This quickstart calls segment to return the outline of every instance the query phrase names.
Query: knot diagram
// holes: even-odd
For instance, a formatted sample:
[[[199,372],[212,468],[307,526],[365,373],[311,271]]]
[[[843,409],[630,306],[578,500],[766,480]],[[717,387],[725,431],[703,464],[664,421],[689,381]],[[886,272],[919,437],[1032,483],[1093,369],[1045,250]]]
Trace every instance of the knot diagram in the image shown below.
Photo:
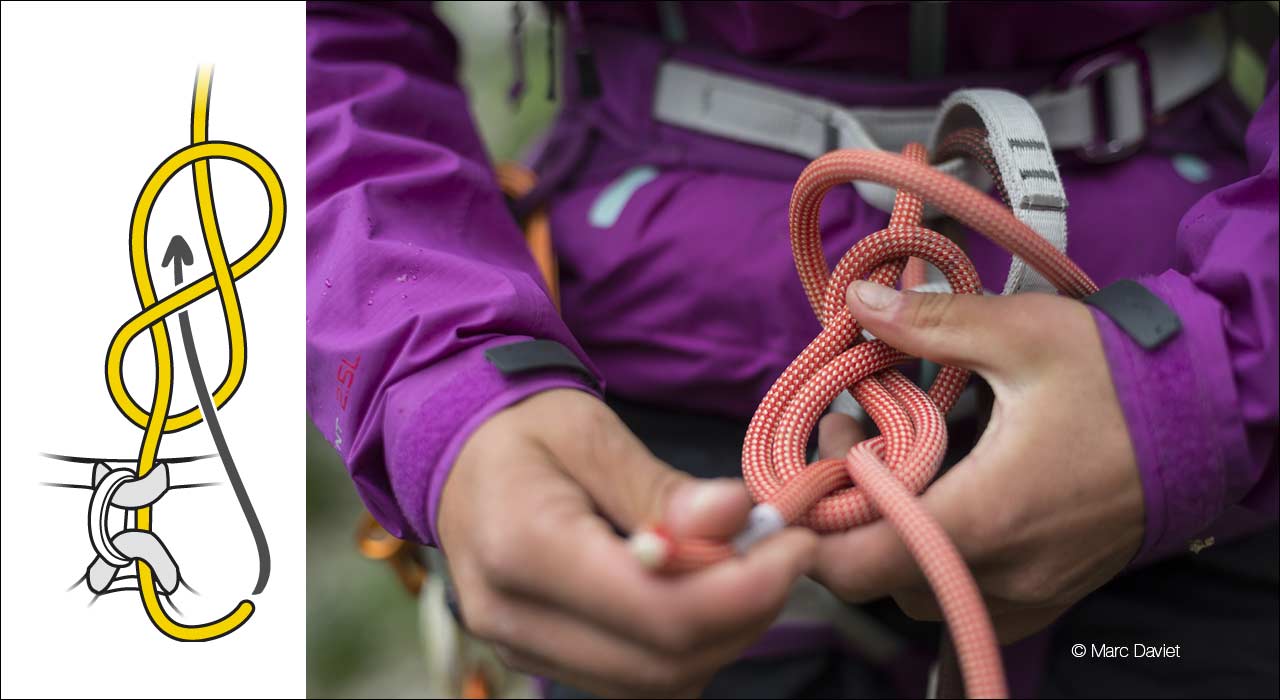
[[[206,641],[227,635],[242,626],[254,612],[254,604],[245,599],[220,618],[196,625],[176,621],[160,602],[169,598],[184,582],[179,565],[156,529],[157,503],[171,490],[212,484],[171,484],[170,466],[216,456],[159,458],[163,436],[204,423],[208,430],[256,546],[259,568],[253,595],[263,592],[270,574],[270,554],[265,534],[228,446],[216,412],[230,400],[244,380],[247,357],[246,331],[236,281],[259,266],[277,246],[285,224],[285,197],[281,180],[271,164],[257,152],[237,143],[207,139],[213,68],[202,65],[197,72],[191,111],[191,143],[166,158],[146,180],[133,209],[129,229],[129,248],[133,282],[141,308],[119,328],[109,343],[105,366],[108,389],[116,408],[143,433],[136,459],[107,459],[45,455],[55,459],[92,464],[87,530],[95,555],[81,580],[96,594],[137,589],[150,622],[164,634],[178,641]],[[148,224],[157,198],[172,179],[188,167],[192,171],[200,228],[212,271],[196,279],[184,279],[183,266],[194,264],[193,252],[181,235],[169,242],[160,265],[173,268],[175,291],[158,298],[147,253]],[[229,261],[219,226],[210,171],[211,161],[220,159],[239,164],[255,174],[268,195],[268,219],[262,235],[242,257]],[[229,353],[226,373],[211,392],[201,368],[188,314],[190,305],[215,293],[222,307]],[[149,337],[154,359],[154,388],[148,407],[138,402],[130,392],[123,372],[126,349],[144,335]],[[197,405],[175,412],[172,405],[175,375],[169,322],[176,319],[185,349],[185,361],[197,395]],[[124,512],[124,527],[113,532],[109,524],[120,511]]]

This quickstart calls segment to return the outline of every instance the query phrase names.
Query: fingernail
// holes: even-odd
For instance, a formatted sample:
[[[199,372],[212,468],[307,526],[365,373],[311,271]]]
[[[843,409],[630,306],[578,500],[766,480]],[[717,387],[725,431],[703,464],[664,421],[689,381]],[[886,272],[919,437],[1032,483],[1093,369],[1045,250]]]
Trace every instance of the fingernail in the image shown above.
[[[856,281],[851,286],[851,292],[856,295],[862,304],[871,309],[878,310],[884,309],[893,304],[899,295],[897,291],[885,286],[871,282],[863,281]]]
[[[690,501],[690,509],[694,512],[700,511],[714,496],[714,491],[711,487],[711,484],[701,484],[696,487]]]
[[[696,518],[696,516],[704,506],[715,494],[708,492],[709,484],[696,482],[686,484],[677,489],[673,494],[665,509],[663,519],[666,525],[677,529],[691,518]]]
[[[694,513],[699,513],[710,504],[714,502],[730,489],[733,486],[717,481],[708,481],[697,486],[690,500],[690,510]]]

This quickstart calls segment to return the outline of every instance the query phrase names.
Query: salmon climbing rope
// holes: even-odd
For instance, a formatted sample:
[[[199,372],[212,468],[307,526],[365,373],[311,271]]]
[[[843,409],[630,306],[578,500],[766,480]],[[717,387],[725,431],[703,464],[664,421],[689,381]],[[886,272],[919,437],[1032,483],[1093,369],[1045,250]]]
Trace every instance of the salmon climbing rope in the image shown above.
[[[283,231],[285,218],[284,190],[279,176],[267,160],[249,148],[231,142],[207,140],[212,66],[203,66],[198,69],[192,104],[191,144],[168,157],[149,177],[138,197],[131,217],[129,242],[133,281],[142,309],[118,329],[109,346],[106,363],[107,384],[114,404],[130,421],[144,430],[135,475],[123,480],[141,483],[156,466],[162,436],[205,422],[214,427],[213,407],[222,407],[243,383],[247,353],[243,315],[234,283],[262,263],[275,248]],[[173,177],[188,167],[192,169],[201,230],[213,271],[178,288],[164,298],[157,298],[147,254],[147,232],[151,212],[160,193]],[[230,347],[227,373],[211,395],[204,388],[197,362],[192,362],[192,374],[204,405],[170,415],[174,383],[172,347],[166,320],[212,292],[220,299]],[[221,159],[242,165],[257,175],[267,194],[268,218],[263,234],[247,253],[232,262],[227,257],[214,206],[210,161]],[[154,626],[169,637],[182,641],[204,641],[224,636],[241,626],[254,612],[253,604],[246,599],[221,618],[204,624],[190,625],[173,620],[160,604],[158,587],[171,588],[162,575],[158,583],[152,562],[136,555],[139,589],[143,605]],[[123,374],[125,352],[131,342],[148,331],[155,359],[155,385],[149,410],[140,405],[128,392]],[[239,477],[222,446],[219,431],[213,430],[230,480],[255,539],[259,557],[258,593],[264,587],[269,566],[266,542]],[[151,533],[154,523],[151,501],[136,509],[136,532]],[[191,335],[183,318],[184,341],[191,346]]]
[[[736,555],[761,537],[788,525],[803,525],[819,532],[839,532],[885,517],[904,541],[936,595],[953,640],[966,690],[971,697],[1005,697],[1007,688],[993,626],[975,582],[952,542],[914,496],[924,490],[940,467],[947,441],[945,417],[970,379],[968,370],[943,366],[926,393],[895,368],[912,358],[879,340],[866,340],[845,302],[846,289],[856,280],[867,279],[890,287],[897,284],[912,257],[934,264],[957,294],[978,294],[982,287],[970,261],[953,241],[921,225],[925,202],[1025,260],[1061,292],[1078,298],[1096,291],[1096,286],[1070,259],[1016,217],[1005,202],[998,202],[964,182],[928,166],[926,148],[912,143],[900,155],[872,150],[839,150],[820,157],[805,168],[793,190],[788,222],[795,264],[810,303],[823,329],[785,370],[760,403],[747,431],[743,452],[744,479],[755,503],[748,528],[732,542],[673,538],[659,528],[635,534],[632,544],[640,559],[656,569],[673,573],[697,569]],[[888,227],[862,239],[830,271],[822,250],[818,216],[823,198],[834,187],[859,180],[880,183],[898,190]],[[820,415],[845,388],[863,406],[882,434],[853,446],[845,458],[806,463],[805,447]],[[1008,200],[981,130],[959,130],[939,146],[937,157],[965,154],[976,159],[992,174],[1002,199]]]

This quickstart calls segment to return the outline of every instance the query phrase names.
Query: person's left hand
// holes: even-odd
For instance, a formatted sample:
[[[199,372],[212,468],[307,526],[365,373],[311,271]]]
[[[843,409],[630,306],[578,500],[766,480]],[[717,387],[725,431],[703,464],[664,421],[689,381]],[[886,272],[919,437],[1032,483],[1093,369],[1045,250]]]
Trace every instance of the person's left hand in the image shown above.
[[[995,403],[989,425],[972,452],[920,495],[922,505],[941,523],[972,570],[1004,644],[1045,627],[1071,605],[1118,574],[1137,552],[1144,534],[1144,500],[1133,449],[1094,321],[1087,307],[1077,301],[1042,294],[996,297],[899,292],[868,282],[852,284],[847,298],[852,313],[873,335],[910,354],[976,371],[994,388]],[[940,620],[940,610],[920,571],[891,525],[882,520],[822,539],[813,575],[845,600],[860,602],[891,595],[910,617]],[[820,458],[838,458],[866,434],[851,417],[830,413],[819,425]]]

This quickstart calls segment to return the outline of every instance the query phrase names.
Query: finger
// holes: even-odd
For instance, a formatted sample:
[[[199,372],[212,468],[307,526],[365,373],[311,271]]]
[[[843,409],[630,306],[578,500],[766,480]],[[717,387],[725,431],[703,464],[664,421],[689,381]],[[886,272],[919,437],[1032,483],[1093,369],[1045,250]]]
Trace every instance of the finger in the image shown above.
[[[859,422],[850,416],[842,413],[828,413],[819,421],[818,430],[818,447],[819,459],[842,459],[851,447],[866,438],[866,434]]]
[[[851,285],[847,294],[847,301],[852,315],[871,333],[888,344],[909,354],[946,364],[977,370],[987,374],[1029,357],[1028,349],[1042,342],[1047,332],[1043,319],[1048,295],[1025,294],[1016,297],[900,292],[872,282],[858,281]]]
[[[887,596],[903,590],[927,590],[928,586],[923,573],[899,534],[887,520],[882,519],[846,532],[825,536],[819,542],[814,571],[814,576],[847,601],[863,602]],[[984,539],[991,529],[982,527],[981,518],[990,517],[984,490],[991,487],[978,460],[999,459],[989,455],[995,448],[981,445],[935,482],[917,499],[920,506],[939,524],[971,569],[981,569],[991,546]]]
[[[655,457],[609,408],[597,400],[585,400],[575,396],[576,401],[564,409],[575,412],[553,426],[536,425],[530,436],[545,445],[549,456],[558,467],[586,492],[595,507],[620,529],[629,532],[661,522],[673,497],[682,486],[696,482],[694,478],[675,469]]]
[[[677,537],[727,539],[742,530],[752,506],[752,502],[743,482],[738,479],[715,479],[713,480],[685,482],[676,488],[662,518],[663,523],[671,534]]]
[[[822,537],[819,543],[813,576],[846,601],[862,603],[885,597],[901,590],[928,587],[923,573],[898,534],[886,520],[880,520],[846,532]],[[945,523],[940,523],[950,537],[953,530]]]
[[[767,539],[748,554],[702,572],[676,578],[656,576],[637,561],[626,543],[599,514],[599,507],[568,472],[588,473],[590,468],[560,466],[560,462],[584,457],[580,452],[561,458],[536,445],[526,453],[505,454],[507,478],[485,485],[481,507],[491,508],[502,503],[479,536],[482,542],[475,548],[477,576],[503,592],[527,596],[601,622],[620,634],[669,646],[696,643],[775,615],[792,582],[811,565],[815,539],[811,532],[791,531]],[[610,472],[609,463],[598,463],[597,471]],[[626,485],[614,484],[614,491]],[[618,447],[627,448],[626,439]]]
[[[576,426],[572,429],[551,429],[530,435],[546,448],[546,456],[586,492],[596,509],[621,530],[632,532],[661,523],[674,535],[684,537],[727,538],[743,529],[752,504],[744,484],[735,479],[698,480],[678,471],[655,457],[621,421],[614,413],[597,400],[574,396],[568,410],[577,412],[563,420],[560,426]]]
[[[539,554],[511,568],[502,583],[507,589],[565,609],[606,626],[614,632],[668,651],[685,651],[775,617],[794,580],[811,566],[816,537],[809,531],[789,530],[764,540],[748,554],[679,578],[655,576],[635,559],[629,547],[598,518],[587,514],[561,527],[561,536],[538,541]]]

